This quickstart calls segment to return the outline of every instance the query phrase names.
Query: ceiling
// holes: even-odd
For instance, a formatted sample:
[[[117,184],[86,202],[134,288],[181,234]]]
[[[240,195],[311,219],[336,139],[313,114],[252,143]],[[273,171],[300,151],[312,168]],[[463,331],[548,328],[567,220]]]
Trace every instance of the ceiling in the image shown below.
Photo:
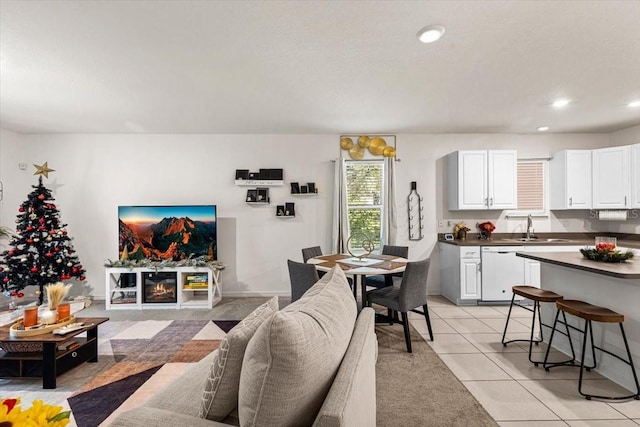
[[[640,1],[195,1],[1,1],[0,6],[0,127],[22,133],[225,133],[260,134],[423,133],[536,133],[539,126],[550,126],[549,132],[609,132],[640,124],[640,110],[626,105],[640,98]],[[417,42],[416,31],[429,24],[442,24],[447,30],[441,40],[429,45]],[[573,101],[563,109],[552,108],[551,102],[562,96]]]

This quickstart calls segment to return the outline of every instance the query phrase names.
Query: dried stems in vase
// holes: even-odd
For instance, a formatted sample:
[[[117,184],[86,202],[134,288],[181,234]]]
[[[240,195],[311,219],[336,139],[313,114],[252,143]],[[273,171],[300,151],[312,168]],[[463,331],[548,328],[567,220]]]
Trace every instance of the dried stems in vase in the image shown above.
[[[47,295],[48,299],[48,306],[49,310],[55,310],[60,303],[64,300],[67,295],[69,290],[72,285],[70,284],[65,285],[65,284],[61,282],[57,282],[57,283],[46,286]]]

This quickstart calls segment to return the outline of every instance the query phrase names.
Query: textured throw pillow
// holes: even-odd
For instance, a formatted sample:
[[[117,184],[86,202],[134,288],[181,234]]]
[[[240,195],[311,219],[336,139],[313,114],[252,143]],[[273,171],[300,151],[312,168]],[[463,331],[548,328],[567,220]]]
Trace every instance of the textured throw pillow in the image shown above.
[[[312,424],[323,403],[349,344],[357,315],[357,306],[342,269],[337,266],[313,286],[298,300],[276,313],[259,327],[247,346],[241,372],[238,406],[240,423],[243,427],[276,426],[282,427],[308,425]]]
[[[278,311],[278,297],[273,298],[255,310],[232,329],[228,333],[221,342],[216,356],[213,360],[209,374],[206,380],[200,413],[200,417],[216,421],[223,421],[238,405],[238,394],[241,368],[246,347],[249,341],[260,325]]]

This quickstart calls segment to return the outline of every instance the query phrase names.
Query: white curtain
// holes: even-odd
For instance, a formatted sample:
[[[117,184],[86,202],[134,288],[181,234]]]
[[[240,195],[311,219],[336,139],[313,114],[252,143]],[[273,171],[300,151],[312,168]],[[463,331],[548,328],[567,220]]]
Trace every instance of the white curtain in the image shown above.
[[[384,161],[385,163],[384,171],[385,175],[384,180],[385,189],[384,187],[383,210],[384,214],[382,228],[382,241],[388,245],[397,245],[397,232],[398,228],[397,223],[396,193],[395,184],[395,158],[391,157],[385,157]]]
[[[350,235],[347,201],[346,162],[345,159],[337,159],[335,162],[335,169],[334,173],[335,177],[335,184],[332,233],[332,241],[334,253],[347,253],[346,243]]]

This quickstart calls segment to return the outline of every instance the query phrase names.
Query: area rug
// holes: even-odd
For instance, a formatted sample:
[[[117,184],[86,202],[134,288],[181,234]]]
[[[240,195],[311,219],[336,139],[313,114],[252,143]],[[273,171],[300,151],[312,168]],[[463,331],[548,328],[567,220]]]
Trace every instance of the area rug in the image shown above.
[[[411,327],[412,354],[407,352],[402,326],[396,324],[392,326],[384,325],[376,325],[376,333],[378,341],[378,356],[376,370],[377,425],[381,427],[406,426],[424,427],[429,426],[465,427],[470,426],[498,426],[494,420],[417,332]]]

